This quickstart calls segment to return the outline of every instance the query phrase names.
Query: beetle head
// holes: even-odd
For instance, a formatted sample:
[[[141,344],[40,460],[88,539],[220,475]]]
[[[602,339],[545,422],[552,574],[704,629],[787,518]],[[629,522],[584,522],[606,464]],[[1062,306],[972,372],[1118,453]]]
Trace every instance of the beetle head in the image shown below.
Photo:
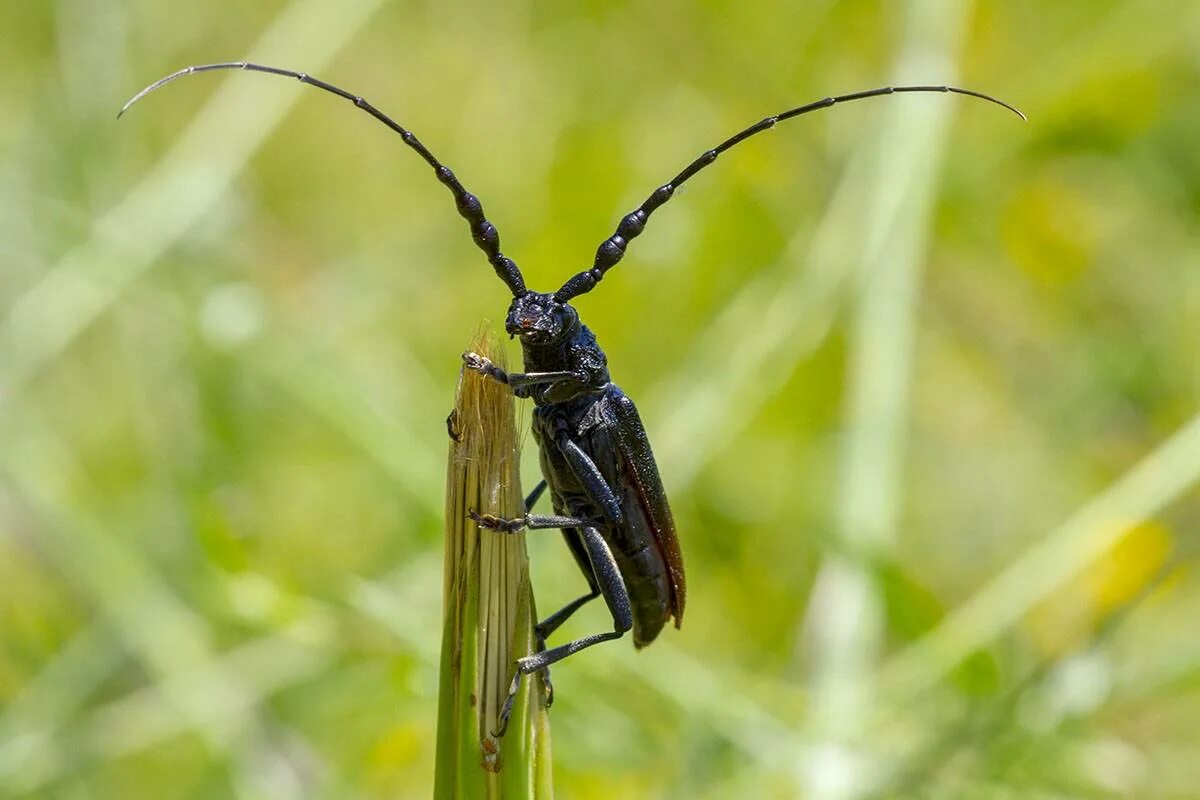
[[[520,336],[523,344],[544,345],[557,341],[572,331],[578,322],[577,312],[570,305],[555,300],[553,295],[530,291],[513,299],[506,318],[505,327],[510,336]]]

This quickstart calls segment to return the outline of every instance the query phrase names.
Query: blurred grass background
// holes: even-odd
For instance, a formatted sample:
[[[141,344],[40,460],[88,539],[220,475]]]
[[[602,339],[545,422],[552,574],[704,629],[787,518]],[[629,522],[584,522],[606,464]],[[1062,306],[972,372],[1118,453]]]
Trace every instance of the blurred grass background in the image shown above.
[[[999,95],[1030,114],[1028,126],[981,102],[946,96],[887,98],[825,111],[750,140],[687,185],[598,290],[577,303],[646,420],[679,526],[691,586],[686,624],[639,654],[624,643],[591,650],[555,671],[555,778],[560,798],[1200,797],[1200,581],[1197,577],[1200,457],[1200,5],[1151,0],[686,3],[230,2],[162,5],[141,0],[16,1],[0,5],[0,582],[0,797],[425,797],[432,789],[445,429],[460,353],[481,317],[501,324],[507,297],[428,169],[389,132],[343,102],[291,81],[241,73],[188,78],[114,121],[121,102],[151,80],[184,65],[245,57],[308,71],[363,95],[416,132],[481,198],[532,287],[551,289],[585,265],[621,216],[700,151],[762,116],[831,94],[899,82],[952,82]],[[583,583],[557,536],[529,540],[540,608],[575,597]],[[597,605],[562,633],[574,636],[609,624]]]

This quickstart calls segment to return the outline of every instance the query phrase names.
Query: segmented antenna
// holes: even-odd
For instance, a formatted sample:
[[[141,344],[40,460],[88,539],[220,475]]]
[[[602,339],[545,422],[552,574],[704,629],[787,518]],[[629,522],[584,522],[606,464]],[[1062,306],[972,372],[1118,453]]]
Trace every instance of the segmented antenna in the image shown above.
[[[304,73],[245,61],[190,66],[159,79],[136,94],[120,109],[118,119],[132,106],[150,93],[179,78],[196,73],[219,70],[236,69],[290,77],[348,100],[394,131],[434,169],[437,179],[451,191],[459,213],[468,222],[474,242],[484,252],[496,273],[515,296],[520,297],[527,293],[522,275],[516,263],[501,253],[499,235],[494,225],[486,219],[480,200],[464,188],[451,170],[440,162],[413,134],[361,97]]]
[[[597,251],[592,268],[579,273],[569,279],[554,295],[555,300],[564,303],[593,289],[608,271],[621,260],[630,241],[642,233],[650,215],[669,200],[681,185],[715,160],[722,153],[748,138],[771,128],[782,121],[841,103],[889,94],[927,92],[954,93],[974,97],[1002,106],[1025,120],[1025,115],[1015,107],[994,97],[972,90],[948,86],[902,86],[886,87],[826,98],[765,118],[730,137],[715,147],[704,152],[667,183],[656,189],[639,207],[622,218],[614,234],[602,242]]]

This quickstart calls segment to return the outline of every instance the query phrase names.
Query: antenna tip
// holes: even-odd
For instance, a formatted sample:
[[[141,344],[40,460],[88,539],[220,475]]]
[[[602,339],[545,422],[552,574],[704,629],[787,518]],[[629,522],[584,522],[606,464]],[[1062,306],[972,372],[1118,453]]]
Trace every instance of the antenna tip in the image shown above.
[[[125,102],[118,112],[117,115],[117,119],[120,119],[146,92],[141,92]]]

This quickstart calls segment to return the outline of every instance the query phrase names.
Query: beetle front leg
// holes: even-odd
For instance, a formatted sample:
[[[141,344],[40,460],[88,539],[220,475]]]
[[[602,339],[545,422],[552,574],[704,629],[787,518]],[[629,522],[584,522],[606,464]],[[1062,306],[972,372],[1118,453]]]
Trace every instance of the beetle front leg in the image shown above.
[[[506,385],[510,385],[510,377],[508,373],[496,365],[489,359],[476,353],[467,351],[462,354],[462,360],[467,369],[470,369]]]
[[[588,378],[585,373],[570,371],[562,371],[531,373],[510,373],[495,365],[490,359],[472,352],[466,352],[461,356],[466,367],[509,387],[517,397],[529,397],[535,386],[571,381],[582,383]]]

